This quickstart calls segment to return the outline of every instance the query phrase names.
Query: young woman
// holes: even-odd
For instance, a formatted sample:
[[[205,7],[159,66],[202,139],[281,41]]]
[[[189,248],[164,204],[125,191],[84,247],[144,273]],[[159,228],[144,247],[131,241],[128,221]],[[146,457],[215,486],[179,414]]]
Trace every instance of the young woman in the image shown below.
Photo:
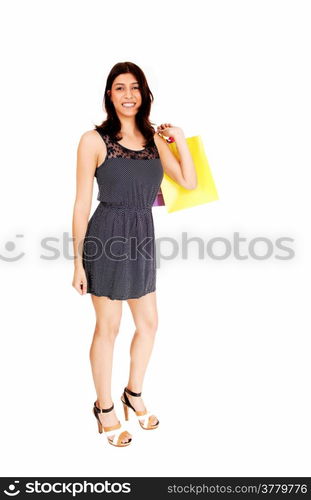
[[[104,122],[81,136],[77,154],[76,194],[73,217],[74,275],[72,285],[80,295],[90,293],[96,316],[96,324],[90,351],[90,359],[97,398],[93,408],[100,433],[105,432],[109,443],[116,446],[128,446],[133,436],[124,429],[116,415],[111,394],[111,378],[114,343],[119,330],[122,310],[122,301],[127,300],[132,314],[136,329],[131,343],[129,379],[121,397],[126,420],[128,420],[128,410],[134,411],[142,428],[150,430],[158,428],[159,420],[147,410],[141,397],[144,377],[155,339],[158,317],[156,299],[156,266],[155,241],[152,208],[165,172],[169,177],[187,189],[195,189],[197,180],[194,166],[182,129],[167,123],[160,125],[156,133],[149,118],[153,97],[142,70],[134,62],[117,63],[109,73],[106,84],[104,102],[107,118]],[[92,198],[94,176],[97,180],[99,204],[89,221]],[[159,133],[174,138],[181,158],[179,162]]]

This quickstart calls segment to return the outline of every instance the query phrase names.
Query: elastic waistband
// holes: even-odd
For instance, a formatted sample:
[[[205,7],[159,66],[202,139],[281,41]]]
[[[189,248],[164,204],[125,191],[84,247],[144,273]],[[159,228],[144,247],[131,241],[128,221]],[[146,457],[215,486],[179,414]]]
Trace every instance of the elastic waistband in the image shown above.
[[[111,202],[101,201],[100,204],[105,207],[121,209],[130,210],[147,210],[152,208],[152,206],[136,206],[123,204],[116,202]]]

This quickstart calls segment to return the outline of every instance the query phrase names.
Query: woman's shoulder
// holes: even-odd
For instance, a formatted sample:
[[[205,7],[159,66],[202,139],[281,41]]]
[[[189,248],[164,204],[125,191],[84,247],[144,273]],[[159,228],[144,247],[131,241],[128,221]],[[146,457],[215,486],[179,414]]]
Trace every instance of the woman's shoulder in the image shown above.
[[[158,146],[162,146],[160,145],[167,142],[157,133],[159,132],[155,132],[153,136],[153,139],[154,143]]]
[[[101,151],[107,152],[107,144],[105,138],[95,129],[85,131],[82,135],[81,135],[78,148],[79,148],[79,151],[84,151],[88,154],[93,154],[97,156],[103,152]]]
[[[80,138],[80,141],[85,143],[96,142],[98,139],[99,135],[96,130],[97,129],[93,129],[83,132]]]
[[[80,141],[85,143],[92,144],[99,144],[103,142],[108,142],[106,141],[110,139],[109,138],[108,134],[106,134],[100,129],[93,128],[95,129],[88,130],[84,132],[81,136]]]

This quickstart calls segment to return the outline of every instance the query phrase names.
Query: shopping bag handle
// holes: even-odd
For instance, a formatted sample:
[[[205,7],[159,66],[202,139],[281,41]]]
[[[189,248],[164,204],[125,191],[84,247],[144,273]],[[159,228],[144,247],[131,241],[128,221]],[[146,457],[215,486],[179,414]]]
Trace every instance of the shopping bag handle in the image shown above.
[[[165,136],[160,132],[158,132],[158,136],[159,135],[165,140],[167,141],[165,142],[171,143],[175,142],[175,139],[172,137]]]

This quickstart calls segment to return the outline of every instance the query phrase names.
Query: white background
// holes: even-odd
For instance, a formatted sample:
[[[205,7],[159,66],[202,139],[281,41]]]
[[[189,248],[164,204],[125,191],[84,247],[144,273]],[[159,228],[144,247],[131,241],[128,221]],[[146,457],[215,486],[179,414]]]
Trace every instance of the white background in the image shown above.
[[[19,476],[310,476],[310,215],[310,22],[307,1],[162,1],[152,2],[57,1],[4,3],[1,9],[2,74],[1,79],[1,275],[1,423],[2,475]],[[130,448],[112,448],[98,432],[92,409],[96,397],[89,362],[89,349],[96,321],[90,295],[81,296],[72,288],[73,266],[70,241],[75,188],[76,150],[81,135],[103,121],[102,101],[106,78],[114,63],[130,60],[142,67],[155,98],[150,119],[158,125],[167,121],[182,128],[186,136],[201,135],[219,194],[219,201],[168,215],[164,206],[153,209],[157,238],[172,236],[180,243],[182,232],[201,238],[206,246],[210,238],[226,238],[232,245],[235,232],[245,239],[240,245],[240,253],[249,257],[242,261],[231,251],[229,258],[217,260],[206,253],[199,260],[196,243],[189,244],[189,258],[161,259],[157,277],[159,328],[143,391],[145,405],[162,421],[159,430],[145,434],[133,416],[128,427],[134,438]],[[135,329],[128,305],[124,301],[121,330],[116,342],[113,371],[113,397],[119,419],[123,419],[120,396],[129,374],[129,346]],[[251,256],[247,246],[256,237],[269,238],[273,254],[262,261]],[[293,249],[294,257],[285,261],[275,257],[288,255],[276,247],[277,238],[292,238],[286,245]],[[58,256],[40,246],[43,238],[55,238],[50,245],[59,250]],[[254,246],[258,255],[266,253],[266,244]],[[97,205],[97,186],[94,182],[93,212]],[[221,243],[213,248],[220,256],[225,250]]]

